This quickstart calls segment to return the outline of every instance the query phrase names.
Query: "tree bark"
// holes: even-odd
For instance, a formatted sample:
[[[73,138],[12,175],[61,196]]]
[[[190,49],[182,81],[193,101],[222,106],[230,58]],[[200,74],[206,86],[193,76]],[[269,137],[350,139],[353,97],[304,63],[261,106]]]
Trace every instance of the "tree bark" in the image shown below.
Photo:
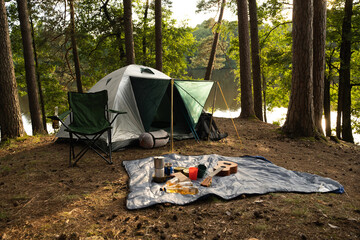
[[[2,0],[0,2],[0,71],[0,119],[1,135],[2,139],[13,138],[23,136],[25,133],[23,126],[18,95],[17,86],[14,69],[11,48],[11,44],[9,35],[9,31],[6,13],[5,2]]]
[[[76,80],[77,88],[78,92],[82,93],[83,92],[82,85],[81,77],[80,62],[78,53],[76,40],[75,33],[75,22],[73,0],[69,0],[70,10],[70,28],[71,42],[72,46],[73,58],[75,69]]]
[[[36,84],[36,77],[34,61],[34,54],[32,46],[32,40],[29,21],[27,5],[27,0],[17,0],[19,18],[20,22],[21,34],[22,38],[25,67],[26,74],[27,92],[29,100],[29,107],[30,111],[33,134],[43,133],[45,132],[42,124],[40,111],[40,107],[38,97],[38,92]]]
[[[286,119],[283,130],[286,134],[297,137],[312,137],[316,135],[316,129],[314,121],[313,90],[313,19],[313,0],[293,0],[293,28],[292,32],[293,42],[293,48],[292,46],[293,56],[292,83],[290,100]]]
[[[249,4],[250,24],[251,46],[252,71],[253,81],[254,103],[254,109],[256,117],[262,121],[263,121],[262,106],[262,99],[261,74],[260,63],[259,48],[259,44],[257,14],[257,7],[256,0],[248,0]]]
[[[38,86],[39,96],[40,105],[42,118],[43,127],[45,132],[47,132],[47,126],[46,119],[45,106],[43,94],[42,90],[42,86],[40,76],[38,64],[37,50],[36,49],[35,36],[32,18],[30,12],[29,16],[30,18],[31,31],[32,37],[32,41],[34,53],[35,63],[36,77]]]
[[[351,126],[351,95],[350,72],[351,48],[352,33],[351,26],[351,18],[353,14],[352,8],[353,0],[346,0],[345,3],[344,16],[342,30],[342,39],[340,51],[340,61],[339,84],[339,93],[340,91],[340,84],[342,84],[342,95],[338,95],[342,97],[341,105],[342,113],[342,140],[350,142],[354,142]]]
[[[144,15],[143,22],[143,28],[142,49],[143,54],[142,63],[145,66],[147,66],[147,32],[148,13],[149,5],[149,0],[146,0]]]
[[[156,56],[156,69],[160,71],[163,71],[163,64],[162,59],[163,55],[162,42],[162,13],[161,0],[155,0],[155,39],[156,44],[155,48]]]
[[[330,82],[331,70],[329,67],[329,74],[327,79],[325,76],[324,81],[324,107],[325,125],[325,133],[327,137],[330,137],[331,135],[331,115],[330,96]]]
[[[324,95],[324,85],[325,63],[325,54],[326,32],[326,0],[313,0],[314,2],[313,6],[314,10],[313,29],[313,87],[314,115],[315,125],[319,133],[323,133],[322,122],[323,111]]]
[[[250,57],[249,34],[248,12],[247,7],[247,0],[237,0],[238,27],[239,43],[240,67],[240,77],[241,99],[241,109],[240,118],[249,118],[255,116],[254,109],[252,94],[251,78]]]
[[[123,0],[124,10],[124,18],[125,38],[125,43],[126,55],[127,63],[128,65],[136,63],[135,62],[135,55],[134,46],[133,33],[132,14],[132,1],[130,0]]]
[[[209,59],[204,79],[206,80],[210,80],[211,78],[213,68],[216,52],[216,50],[219,38],[220,32],[220,28],[222,21],[224,11],[226,3],[226,0],[222,0],[219,17],[216,25],[215,26],[215,32],[211,50]]]

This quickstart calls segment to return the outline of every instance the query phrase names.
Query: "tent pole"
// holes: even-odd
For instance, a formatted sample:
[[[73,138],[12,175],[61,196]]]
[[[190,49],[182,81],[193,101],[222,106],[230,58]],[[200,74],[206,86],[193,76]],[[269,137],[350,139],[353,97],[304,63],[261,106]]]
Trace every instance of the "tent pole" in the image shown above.
[[[171,79],[171,153],[175,152],[173,150],[173,107],[174,91],[173,93],[174,87],[174,79]]]
[[[227,103],[222,90],[220,85],[218,81],[217,84],[222,95],[224,101],[229,112],[229,114],[230,114],[230,110]],[[231,119],[235,130],[238,138],[241,144],[241,140],[236,127],[233,119],[231,116],[231,114],[230,117]]]
[[[209,141],[209,139],[211,131],[212,124],[213,120],[213,116],[214,112],[216,99],[217,89],[217,81],[215,81],[215,88],[213,101],[212,110],[210,122],[210,126],[209,130],[210,129],[209,133],[207,137],[207,141]]]

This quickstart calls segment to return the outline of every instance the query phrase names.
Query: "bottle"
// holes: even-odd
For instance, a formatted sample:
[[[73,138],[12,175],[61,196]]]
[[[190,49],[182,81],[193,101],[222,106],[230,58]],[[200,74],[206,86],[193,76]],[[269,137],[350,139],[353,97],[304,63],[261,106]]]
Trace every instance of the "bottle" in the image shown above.
[[[168,186],[177,185],[175,184],[179,183],[180,179],[179,181],[179,178],[175,177],[171,179],[166,182],[166,185]]]
[[[198,193],[198,188],[197,188],[193,186],[188,186],[176,187],[168,186],[170,187],[165,187],[159,190],[161,190],[170,193],[179,193],[184,195],[189,194],[194,195]]]
[[[58,129],[59,127],[59,120],[53,120],[52,125],[53,129]],[[56,106],[55,109],[55,114],[53,115],[58,116],[58,106]]]

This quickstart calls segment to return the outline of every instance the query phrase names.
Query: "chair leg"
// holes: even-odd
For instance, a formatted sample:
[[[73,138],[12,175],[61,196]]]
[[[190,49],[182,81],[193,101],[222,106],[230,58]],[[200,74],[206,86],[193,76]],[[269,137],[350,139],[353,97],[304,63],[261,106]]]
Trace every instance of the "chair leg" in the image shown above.
[[[73,141],[73,137],[72,133],[69,133],[70,137],[70,144],[69,159],[69,167],[73,166],[72,165],[72,159],[74,156],[74,152]]]
[[[109,145],[109,150],[108,148],[109,152],[109,164],[110,164],[114,163],[112,161],[112,146],[111,133],[111,129],[108,129],[108,133]]]

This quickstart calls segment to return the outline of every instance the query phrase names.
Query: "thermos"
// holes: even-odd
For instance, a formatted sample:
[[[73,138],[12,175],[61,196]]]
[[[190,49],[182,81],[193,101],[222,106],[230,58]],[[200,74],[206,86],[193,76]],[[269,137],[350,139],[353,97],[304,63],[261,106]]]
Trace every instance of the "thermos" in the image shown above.
[[[155,177],[159,178],[163,178],[164,176],[164,157],[162,156],[157,156],[155,157],[154,158],[155,173]]]

